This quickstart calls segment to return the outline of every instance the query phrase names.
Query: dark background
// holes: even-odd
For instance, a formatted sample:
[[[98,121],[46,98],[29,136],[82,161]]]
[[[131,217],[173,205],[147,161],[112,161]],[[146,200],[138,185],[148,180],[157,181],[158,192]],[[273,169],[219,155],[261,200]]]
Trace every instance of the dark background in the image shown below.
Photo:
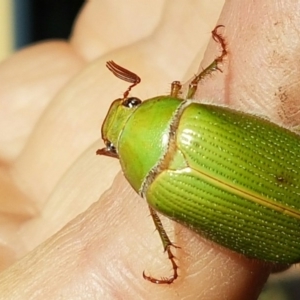
[[[15,49],[18,49],[28,44],[42,40],[54,38],[58,38],[67,39],[70,35],[73,23],[77,15],[85,1],[83,0],[14,0],[15,28]]]

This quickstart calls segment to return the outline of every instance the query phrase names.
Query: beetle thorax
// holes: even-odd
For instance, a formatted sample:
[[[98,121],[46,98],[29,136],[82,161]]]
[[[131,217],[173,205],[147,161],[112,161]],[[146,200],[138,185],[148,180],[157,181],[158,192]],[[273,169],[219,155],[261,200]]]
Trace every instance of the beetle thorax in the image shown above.
[[[173,138],[176,128],[176,122],[177,116],[180,111],[182,106],[185,102],[180,99],[167,96],[163,96],[150,99],[141,104],[128,119],[119,137],[117,145],[117,150],[124,175],[135,190],[142,196],[145,190],[161,169],[166,168],[174,158],[174,153],[172,147],[174,147]]]

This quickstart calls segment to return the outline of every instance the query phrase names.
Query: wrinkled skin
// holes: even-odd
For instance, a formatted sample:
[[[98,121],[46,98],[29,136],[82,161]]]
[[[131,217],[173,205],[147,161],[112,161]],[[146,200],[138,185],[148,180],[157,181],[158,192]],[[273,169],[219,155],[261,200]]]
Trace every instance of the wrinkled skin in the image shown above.
[[[163,218],[165,226],[172,239],[181,249],[176,250],[181,276],[172,286],[159,286],[146,282],[142,277],[143,270],[154,276],[169,276],[171,267],[162,251],[161,243],[152,223],[145,201],[136,196],[119,171],[118,160],[96,156],[95,151],[103,146],[100,136],[100,127],[112,100],[122,95],[128,85],[113,76],[105,67],[105,62],[111,59],[137,73],[143,82],[131,92],[142,99],[166,93],[172,80],[191,78],[198,68],[206,66],[220,52],[216,43],[210,42],[203,61],[199,67],[200,58],[221,9],[221,1],[199,1],[159,0],[152,8],[148,1],[88,1],[80,13],[69,41],[52,41],[32,46],[15,54],[0,65],[0,148],[1,162],[0,185],[1,255],[0,294],[3,299],[237,299],[256,299],[270,271],[270,266],[247,259],[211,243],[179,225]],[[218,23],[226,26],[223,33],[227,40],[229,53],[222,67],[224,73],[215,73],[200,86],[196,97],[265,116],[277,123],[295,129],[300,124],[299,77],[300,63],[299,10],[295,1],[264,0],[264,6],[258,1],[246,1],[231,0],[225,5]]]

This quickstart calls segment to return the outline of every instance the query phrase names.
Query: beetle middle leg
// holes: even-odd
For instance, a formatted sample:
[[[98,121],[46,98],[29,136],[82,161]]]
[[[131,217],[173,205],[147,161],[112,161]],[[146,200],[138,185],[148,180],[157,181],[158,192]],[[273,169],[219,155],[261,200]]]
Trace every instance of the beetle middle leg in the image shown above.
[[[170,240],[165,230],[159,217],[154,209],[149,206],[150,213],[154,222],[156,228],[160,236],[165,252],[167,252],[169,260],[171,261],[172,266],[173,270],[173,274],[169,277],[163,277],[159,279],[146,275],[144,271],[143,274],[143,278],[153,283],[160,284],[170,284],[174,282],[178,277],[178,266],[175,260],[176,259],[171,250],[171,247],[179,248],[173,244]]]
[[[198,84],[204,78],[213,72],[217,70],[222,71],[219,67],[219,65],[227,54],[227,49],[226,44],[224,39],[220,33],[218,33],[219,28],[224,27],[223,25],[219,25],[215,27],[215,28],[212,32],[212,36],[215,41],[221,45],[222,49],[222,51],[220,55],[207,67],[201,72],[197,75],[195,77],[191,82],[188,89],[187,95],[186,99],[192,99],[194,96],[196,92]]]

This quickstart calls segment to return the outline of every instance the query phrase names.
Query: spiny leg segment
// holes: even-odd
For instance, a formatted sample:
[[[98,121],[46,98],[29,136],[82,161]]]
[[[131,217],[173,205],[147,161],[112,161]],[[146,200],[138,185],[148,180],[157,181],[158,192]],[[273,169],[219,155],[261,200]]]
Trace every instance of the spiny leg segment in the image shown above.
[[[167,252],[169,260],[171,261],[172,266],[173,270],[173,274],[169,277],[163,277],[159,279],[146,275],[144,271],[143,274],[143,278],[153,283],[160,284],[170,284],[174,282],[178,277],[178,266],[176,262],[175,261],[176,257],[172,254],[171,247],[179,248],[173,244],[170,240],[165,230],[159,217],[154,209],[149,206],[150,213],[154,222],[156,228],[160,236],[164,249],[165,252]]]
[[[224,27],[223,25],[219,25],[215,27],[215,28],[212,32],[212,36],[215,41],[221,45],[222,49],[222,51],[220,55],[207,67],[194,78],[189,85],[189,88],[187,94],[187,99],[192,99],[194,96],[196,92],[198,85],[198,83],[213,72],[217,70],[222,71],[219,67],[219,64],[221,64],[224,58],[227,54],[227,50],[225,41],[221,34],[218,33],[219,28]]]
[[[221,64],[222,63],[224,58],[227,54],[227,49],[226,44],[224,39],[220,33],[218,33],[219,28],[224,27],[223,25],[219,25],[215,27],[215,28],[212,32],[212,36],[215,41],[221,45],[222,49],[222,51],[220,55],[207,67],[201,72],[197,75],[195,77],[190,83],[186,97],[186,99],[193,99],[194,96],[197,90],[197,89],[199,82],[216,70],[223,71],[219,68],[219,64]],[[180,97],[181,89],[181,85],[179,81],[174,81],[171,86],[171,89],[170,96],[179,98]]]

